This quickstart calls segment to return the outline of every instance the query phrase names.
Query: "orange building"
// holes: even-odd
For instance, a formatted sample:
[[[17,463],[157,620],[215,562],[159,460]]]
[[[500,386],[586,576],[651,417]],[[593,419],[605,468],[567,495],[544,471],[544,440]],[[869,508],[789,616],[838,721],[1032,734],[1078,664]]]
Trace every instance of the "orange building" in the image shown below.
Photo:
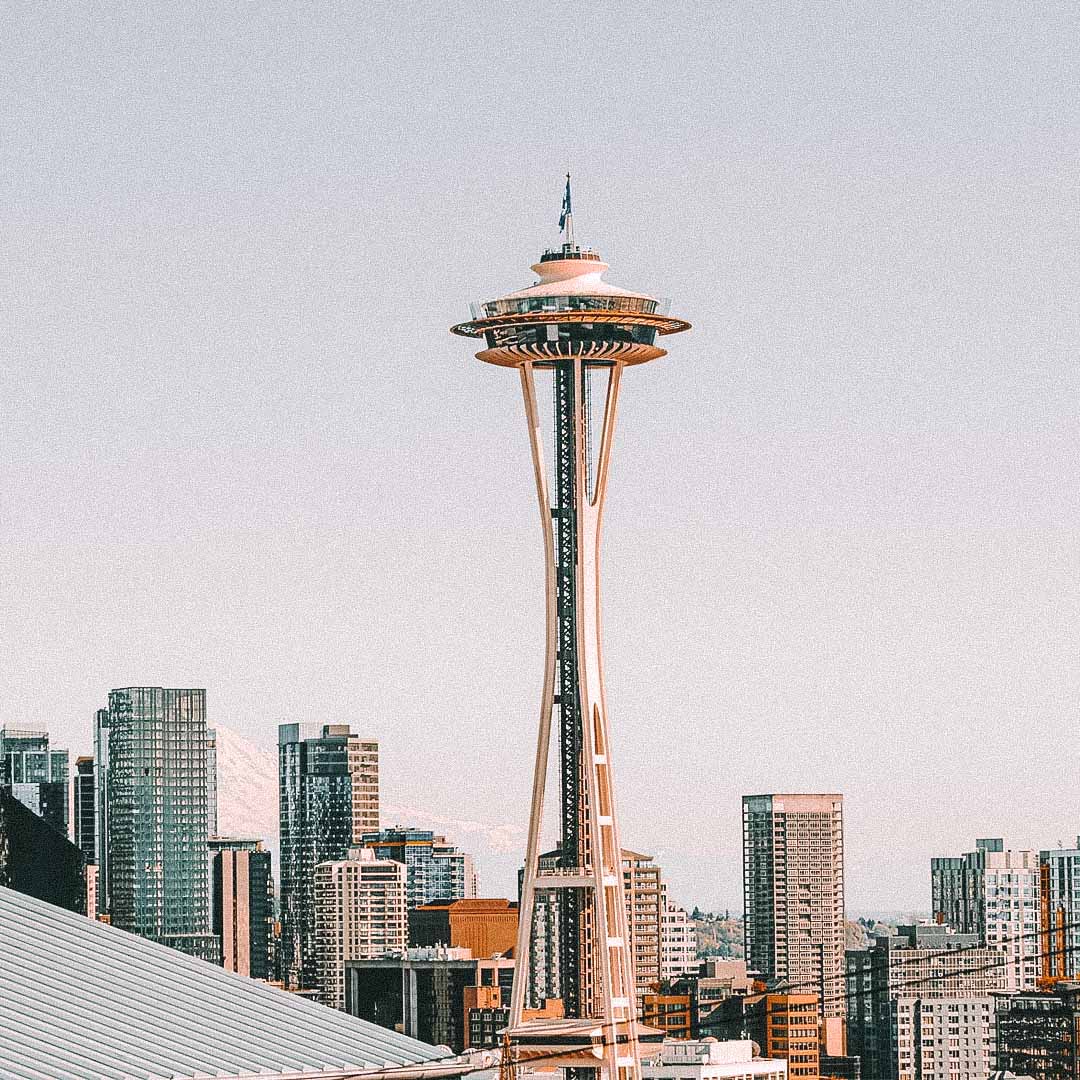
[[[788,1077],[817,1078],[820,1072],[820,1029],[821,1019],[818,995],[812,994],[774,994],[765,995],[764,1002],[765,1038],[763,1054],[768,1058],[782,1058],[788,1060]]]
[[[503,1032],[509,1024],[509,1009],[507,1004],[503,1004],[503,992],[498,986],[478,985],[464,988],[464,1014],[465,1048],[495,1048],[501,1045]],[[560,1019],[564,1016],[563,1002],[557,998],[545,1001],[543,1009],[523,1010],[522,1019],[526,1021],[539,1018]]]
[[[750,1039],[761,1047],[763,1057],[785,1059],[788,1063],[788,1076],[794,1080],[817,1080],[820,1074],[821,1013],[818,996],[814,994],[764,993],[729,998],[719,1003],[702,1025],[702,1031],[721,1039]]]
[[[409,941],[411,946],[427,946],[444,945],[454,948],[469,948],[474,958],[488,958],[495,955],[510,955],[515,947],[518,925],[518,905],[508,900],[500,899],[463,899],[419,906],[409,913]]]
[[[681,1039],[691,1039],[692,1027],[692,1000],[690,994],[666,994],[653,992],[643,995],[642,1020],[646,1025],[663,1030],[666,1036]]]

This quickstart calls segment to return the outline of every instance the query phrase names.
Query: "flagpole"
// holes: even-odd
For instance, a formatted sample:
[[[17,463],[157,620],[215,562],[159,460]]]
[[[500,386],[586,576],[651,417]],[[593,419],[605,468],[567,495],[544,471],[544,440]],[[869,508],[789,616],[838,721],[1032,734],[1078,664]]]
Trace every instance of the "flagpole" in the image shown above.
[[[570,199],[570,174],[567,172],[566,204],[567,208],[566,219],[566,243],[572,247],[574,243],[574,238],[572,214]]]

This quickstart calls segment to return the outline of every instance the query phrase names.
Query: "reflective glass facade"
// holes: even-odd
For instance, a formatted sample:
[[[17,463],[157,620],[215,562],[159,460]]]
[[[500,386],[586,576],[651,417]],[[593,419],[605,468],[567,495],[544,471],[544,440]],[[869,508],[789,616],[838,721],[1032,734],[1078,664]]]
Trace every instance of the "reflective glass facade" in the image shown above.
[[[217,738],[215,729],[208,729],[206,744],[207,807],[207,827],[209,836],[215,836],[219,835],[218,818],[218,780],[217,757]]]
[[[110,714],[108,709],[100,709],[95,712],[94,731],[94,776],[96,825],[95,830],[95,862],[97,866],[97,911],[99,915],[109,914],[110,898],[109,864],[108,853],[110,800],[108,795]]]
[[[363,845],[374,849],[377,857],[403,863],[407,869],[407,901],[410,910],[425,904],[475,897],[477,893],[476,876],[472,857],[460,851],[443,837],[426,830],[408,829],[388,829],[362,833],[361,841]]]
[[[68,831],[69,817],[68,785],[69,781],[69,751],[50,749],[48,732],[4,729],[0,731],[0,782],[18,800],[66,837]]]
[[[207,735],[204,690],[142,687],[113,690],[109,695],[107,792],[108,800],[108,866],[110,911],[113,925],[209,959],[214,951],[209,926],[207,834]]]
[[[347,725],[304,726],[297,724],[279,725],[280,898],[281,902],[281,977],[289,989],[318,987],[318,968],[315,933],[315,869],[320,863],[343,859],[363,826],[370,821],[378,822],[378,744],[355,736]]]
[[[76,761],[73,801],[74,835],[75,844],[81,849],[88,865],[96,862],[96,804],[94,766],[93,757],[81,756]]]

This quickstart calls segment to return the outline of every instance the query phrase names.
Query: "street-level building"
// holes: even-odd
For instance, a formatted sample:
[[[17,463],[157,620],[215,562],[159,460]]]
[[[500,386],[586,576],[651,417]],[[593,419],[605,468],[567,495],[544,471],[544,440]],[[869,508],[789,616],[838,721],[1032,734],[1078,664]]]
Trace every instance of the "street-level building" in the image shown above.
[[[655,991],[644,994],[640,1018],[646,1025],[663,1031],[666,1037],[677,1039],[690,1039],[693,1034],[693,1000],[691,994],[679,988],[666,991]]]
[[[642,1080],[757,1080],[764,1078],[783,1080],[789,1075],[787,1061],[755,1056],[755,1045],[747,1040],[721,1041],[708,1037],[699,1041],[684,1041],[666,1040],[662,1043],[659,1055],[646,1058],[642,1063]]]
[[[996,1002],[997,1066],[1000,1070],[1038,1080],[1080,1080],[1080,982],[1062,982],[1051,991],[1033,991],[998,997]]]
[[[844,891],[843,804],[840,794],[774,794],[743,796],[743,872],[746,958],[751,969],[771,978],[782,990],[795,994],[819,995],[824,1018],[842,1016],[845,936]]]
[[[351,848],[346,859],[320,863],[315,872],[316,937],[320,1001],[333,1008],[343,1009],[345,1005],[345,966],[349,961],[368,960],[406,952],[408,944],[408,924],[406,902],[406,871],[403,864],[376,858],[371,848]]]
[[[673,985],[675,993],[687,993],[691,1002],[691,1032],[694,1037],[713,1035],[708,1026],[710,1016],[717,1006],[731,997],[752,994],[754,981],[748,974],[746,962],[740,959],[709,957],[700,961],[697,972],[676,981]]]
[[[819,1076],[821,1015],[817,994],[767,993],[728,998],[715,1007],[703,1029],[719,1039],[749,1039],[760,1047],[765,1057],[786,1060],[789,1076],[815,1080]]]
[[[896,1062],[895,1071],[889,1074],[901,1080],[990,1080],[995,1074],[997,1059],[995,1041],[995,996],[959,996],[944,998],[905,996],[894,999],[890,1004],[892,1015],[891,1026],[896,1042],[893,1053]],[[865,1077],[877,1075],[864,1070]]]
[[[977,839],[975,850],[958,857],[934,858],[931,863],[932,907],[935,921],[954,927],[958,932],[978,934],[981,943],[997,950],[1003,962],[1004,989],[1011,992],[1034,988],[1041,972],[1040,943],[1041,879],[1038,853],[1031,850],[1005,850],[1001,838]]]
[[[467,988],[479,986],[493,988],[502,1007],[509,1007],[515,961],[507,958],[473,958],[468,949],[432,948],[411,948],[401,957],[346,962],[346,1009],[350,1014],[413,1037],[448,1046],[460,1053],[467,1045]]]

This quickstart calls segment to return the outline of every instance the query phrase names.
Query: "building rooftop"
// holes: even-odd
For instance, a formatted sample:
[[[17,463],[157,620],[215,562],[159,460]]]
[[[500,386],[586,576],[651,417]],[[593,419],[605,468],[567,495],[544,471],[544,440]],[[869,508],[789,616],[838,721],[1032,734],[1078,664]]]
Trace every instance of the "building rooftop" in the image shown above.
[[[361,1020],[14,891],[0,887],[0,939],[3,943],[3,962],[0,966],[0,1072],[6,1080],[185,1080],[196,1077],[307,1080],[338,1080],[362,1070],[369,1077],[393,1077],[397,1071],[415,1080],[421,1077],[456,1076],[472,1070],[469,1064],[452,1059],[444,1047],[435,1047]]]
[[[481,914],[499,912],[517,913],[518,903],[505,898],[459,898],[454,900],[438,901],[420,905],[413,910],[420,912],[450,911],[456,914],[474,913]]]

